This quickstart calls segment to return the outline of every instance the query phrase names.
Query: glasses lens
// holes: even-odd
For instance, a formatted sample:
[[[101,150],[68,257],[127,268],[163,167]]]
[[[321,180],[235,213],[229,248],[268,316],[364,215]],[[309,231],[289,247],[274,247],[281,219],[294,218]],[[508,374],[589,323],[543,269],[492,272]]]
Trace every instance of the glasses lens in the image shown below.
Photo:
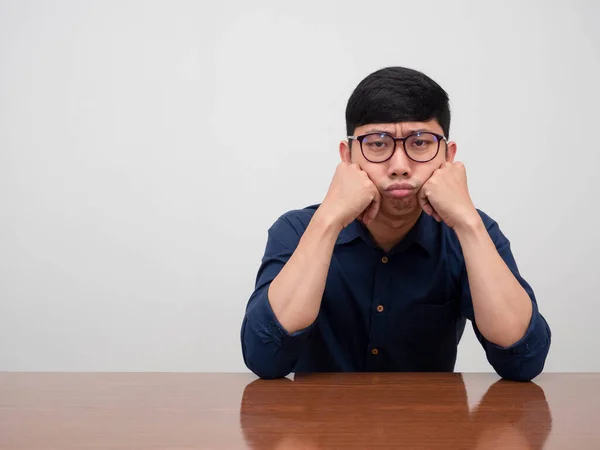
[[[365,136],[362,142],[362,148],[365,158],[370,161],[375,162],[384,161],[390,157],[394,150],[394,140],[389,135],[378,133],[374,133]]]
[[[416,133],[407,137],[405,141],[405,148],[409,157],[416,161],[429,161],[435,157],[439,147],[439,140],[435,134],[424,132]]]

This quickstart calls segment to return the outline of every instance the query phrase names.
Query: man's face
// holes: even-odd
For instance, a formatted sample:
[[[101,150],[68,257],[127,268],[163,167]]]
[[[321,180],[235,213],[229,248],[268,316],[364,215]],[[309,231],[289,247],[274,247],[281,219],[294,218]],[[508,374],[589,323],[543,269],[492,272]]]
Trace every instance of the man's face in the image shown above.
[[[340,144],[340,154],[343,160],[357,164],[362,170],[366,172],[381,193],[382,199],[380,213],[392,218],[400,217],[414,212],[420,208],[417,198],[420,189],[433,173],[444,161],[453,162],[456,151],[456,143],[450,142],[446,145],[445,141],[440,142],[438,153],[434,159],[428,162],[417,162],[410,159],[405,152],[401,142],[397,142],[396,150],[390,159],[381,163],[372,163],[364,158],[358,141],[352,140],[350,149],[345,141]],[[443,130],[437,121],[431,120],[427,122],[409,122],[363,125],[355,129],[354,136],[359,136],[374,132],[384,132],[396,137],[405,137],[417,131],[427,131],[443,135]],[[393,185],[399,185],[410,189],[390,190]]]

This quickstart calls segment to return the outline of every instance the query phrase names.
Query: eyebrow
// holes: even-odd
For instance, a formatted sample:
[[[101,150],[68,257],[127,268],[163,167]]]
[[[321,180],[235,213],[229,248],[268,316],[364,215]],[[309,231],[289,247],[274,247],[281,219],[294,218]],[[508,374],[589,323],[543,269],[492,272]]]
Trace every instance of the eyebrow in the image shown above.
[[[423,128],[419,128],[417,129],[413,129],[407,130],[405,136],[420,132],[426,132],[433,133],[437,134],[437,133],[431,130]],[[362,134],[379,133],[384,133],[393,136],[395,136],[393,132],[380,129],[371,129],[366,131]]]

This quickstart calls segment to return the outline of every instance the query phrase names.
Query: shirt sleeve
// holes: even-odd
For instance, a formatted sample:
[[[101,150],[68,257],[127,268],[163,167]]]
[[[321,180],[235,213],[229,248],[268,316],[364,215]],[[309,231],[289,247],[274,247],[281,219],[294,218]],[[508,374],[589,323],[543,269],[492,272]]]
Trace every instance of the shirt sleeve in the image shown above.
[[[286,376],[293,371],[300,354],[306,347],[314,324],[305,329],[291,334],[286,331],[277,319],[271,307],[268,297],[268,290],[272,281],[279,273],[291,256],[298,244],[300,236],[288,220],[283,217],[278,219],[269,230],[265,252],[257,275],[255,288],[248,302],[241,329],[241,342],[244,361],[247,367],[258,376],[262,378],[277,378]]]
[[[480,212],[489,234],[500,255],[518,281],[527,293],[532,302],[532,316],[528,327],[524,335],[519,341],[507,348],[501,347],[487,340],[478,329],[476,324],[469,285],[465,267],[461,280],[462,288],[461,310],[463,315],[472,322],[475,334],[486,353],[487,359],[497,373],[504,378],[519,381],[530,381],[542,372],[551,343],[551,331],[544,317],[540,314],[535,295],[531,287],[520,274],[510,248],[509,240],[503,235],[497,223],[487,216]]]

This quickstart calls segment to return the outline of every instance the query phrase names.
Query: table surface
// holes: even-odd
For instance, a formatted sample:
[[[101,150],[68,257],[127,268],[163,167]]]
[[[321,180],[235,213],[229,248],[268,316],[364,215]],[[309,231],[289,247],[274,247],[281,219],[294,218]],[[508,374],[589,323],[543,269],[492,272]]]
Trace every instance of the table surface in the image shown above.
[[[490,374],[363,373],[306,375],[274,380],[261,380],[249,374],[191,373],[32,373],[0,372],[0,449],[245,449],[395,448],[418,449],[600,449],[600,374],[543,374],[531,383],[508,382]]]

